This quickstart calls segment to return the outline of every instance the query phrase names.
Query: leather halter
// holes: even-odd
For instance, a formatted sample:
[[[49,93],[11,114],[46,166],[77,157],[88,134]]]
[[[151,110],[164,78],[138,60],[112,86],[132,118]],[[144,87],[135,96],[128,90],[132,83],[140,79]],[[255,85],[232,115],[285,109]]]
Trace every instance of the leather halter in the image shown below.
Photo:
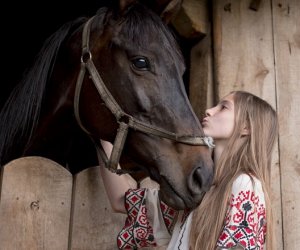
[[[98,156],[104,161],[106,166],[109,170],[118,174],[126,173],[126,170],[118,169],[118,164],[128,132],[128,128],[148,134],[169,139],[183,144],[207,146],[211,148],[215,147],[214,146],[212,137],[203,136],[205,137],[184,135],[182,136],[140,121],[123,111],[106,87],[92,60],[92,55],[89,46],[90,27],[93,17],[88,20],[84,26],[82,36],[82,45],[81,68],[77,79],[74,100],[74,112],[78,123],[85,132],[90,135],[86,128],[82,124],[79,113],[79,101],[82,84],[86,71],[87,70],[101,98],[104,102],[106,106],[113,114],[119,124],[112,151],[110,158],[108,159],[101,145],[100,140],[94,140],[96,147]]]

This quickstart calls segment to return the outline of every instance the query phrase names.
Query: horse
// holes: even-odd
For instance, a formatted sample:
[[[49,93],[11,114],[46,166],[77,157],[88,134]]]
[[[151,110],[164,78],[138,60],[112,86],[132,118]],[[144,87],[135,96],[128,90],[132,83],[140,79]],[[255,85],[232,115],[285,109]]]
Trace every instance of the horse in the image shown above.
[[[210,147],[214,146],[210,137],[206,137],[188,99],[182,78],[185,68],[184,61],[175,37],[167,25],[172,7],[175,3],[164,4],[165,8],[158,14],[145,5],[136,1],[121,0],[119,4],[100,8],[92,18],[81,17],[66,23],[46,40],[35,60],[34,65],[27,71],[23,80],[18,84],[1,110],[0,121],[0,162],[1,166],[16,158],[31,156],[39,156],[48,158],[62,165],[74,173],[79,170],[79,162],[85,168],[94,162],[90,159],[97,159],[98,164],[103,164],[112,171],[120,174],[134,170],[131,166],[138,166],[160,185],[161,199],[173,207],[179,209],[193,208],[199,204],[205,191],[212,185],[213,166]],[[100,140],[106,140],[113,144],[111,158],[107,158],[102,149]],[[120,162],[122,169],[116,168]],[[129,161],[135,164],[125,165]]]

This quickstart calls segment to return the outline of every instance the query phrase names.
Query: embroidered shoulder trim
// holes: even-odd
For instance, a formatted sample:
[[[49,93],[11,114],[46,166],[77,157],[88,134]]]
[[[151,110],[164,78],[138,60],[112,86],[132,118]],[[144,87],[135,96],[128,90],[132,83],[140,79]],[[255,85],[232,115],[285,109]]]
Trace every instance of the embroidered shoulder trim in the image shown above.
[[[125,225],[122,229],[118,235],[117,240],[117,245],[119,249],[138,249],[144,247],[157,246],[154,240],[153,229],[150,225],[146,217],[147,211],[145,199],[146,193],[146,188],[140,189],[132,189],[128,190],[125,194],[125,207],[127,211],[128,216],[125,222]]]
[[[160,200],[160,207],[164,221],[165,224],[170,234],[172,234],[173,229],[177,219],[179,213],[180,212],[168,206],[167,204]]]
[[[239,244],[243,246],[247,250],[263,250],[265,240],[266,230],[266,214],[264,201],[260,201],[259,196],[255,194],[252,190],[244,190],[240,191],[236,197],[232,194],[231,200],[225,221],[225,226],[221,234],[217,243],[217,246],[227,249],[234,247]]]

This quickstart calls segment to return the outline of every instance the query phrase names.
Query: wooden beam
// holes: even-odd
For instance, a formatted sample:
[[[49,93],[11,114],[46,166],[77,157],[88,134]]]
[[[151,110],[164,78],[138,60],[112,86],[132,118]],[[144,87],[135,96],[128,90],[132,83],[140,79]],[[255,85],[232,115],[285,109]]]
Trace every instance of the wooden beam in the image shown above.
[[[300,156],[299,152],[300,124],[300,83],[300,21],[299,17],[300,9],[300,1],[296,0],[282,1],[280,2],[273,0],[273,17],[274,43],[275,61],[277,81],[277,100],[279,120],[279,139],[280,157],[282,200],[282,205],[283,236],[284,240],[282,249],[291,250],[300,249]]]
[[[70,172],[58,164],[48,159],[40,157],[25,157],[14,160],[4,166],[1,190],[0,211],[0,222],[1,220],[0,235],[1,249],[11,249],[26,250],[33,249],[37,250],[46,249],[52,250],[63,249],[68,249],[69,225],[70,220],[72,189],[72,176]]]
[[[256,11],[258,11],[261,1],[262,0],[252,0],[249,6],[249,9]]]
[[[276,78],[275,74],[273,36],[272,6],[270,1],[262,1],[259,12],[249,10],[249,1],[231,1],[230,7],[227,0],[213,0],[213,38],[214,70],[215,92],[219,99],[233,90],[244,90],[255,94],[268,101],[276,110],[277,100]],[[283,248],[282,216],[281,189],[281,174],[279,160],[279,150],[276,146],[272,161],[272,169],[271,173],[272,181],[272,208],[275,212],[275,217],[276,223],[275,227],[276,233],[275,237],[278,242],[278,249],[299,249],[297,248]],[[288,32],[292,26],[286,25],[284,29]],[[299,220],[288,217],[295,222]],[[279,60],[284,64],[284,60]],[[292,225],[297,228],[295,224]],[[295,144],[293,144],[296,150]]]
[[[181,8],[176,16],[173,20],[172,23],[175,28],[180,35],[185,38],[192,39],[196,38],[200,38],[207,34],[209,26],[208,15],[208,5],[207,0],[184,0]]]

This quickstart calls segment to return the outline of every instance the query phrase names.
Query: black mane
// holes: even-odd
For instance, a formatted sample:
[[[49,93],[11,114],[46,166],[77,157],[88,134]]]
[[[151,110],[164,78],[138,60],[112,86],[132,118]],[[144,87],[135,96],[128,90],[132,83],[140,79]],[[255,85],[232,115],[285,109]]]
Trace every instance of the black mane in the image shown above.
[[[31,137],[38,122],[40,112],[43,98],[47,82],[51,74],[56,58],[58,52],[62,43],[66,38],[74,26],[76,26],[84,21],[82,17],[74,21],[69,22],[64,25],[47,39],[37,56],[33,65],[26,73],[22,81],[16,86],[1,110],[0,117],[0,167],[15,156],[19,156],[27,142]]]

